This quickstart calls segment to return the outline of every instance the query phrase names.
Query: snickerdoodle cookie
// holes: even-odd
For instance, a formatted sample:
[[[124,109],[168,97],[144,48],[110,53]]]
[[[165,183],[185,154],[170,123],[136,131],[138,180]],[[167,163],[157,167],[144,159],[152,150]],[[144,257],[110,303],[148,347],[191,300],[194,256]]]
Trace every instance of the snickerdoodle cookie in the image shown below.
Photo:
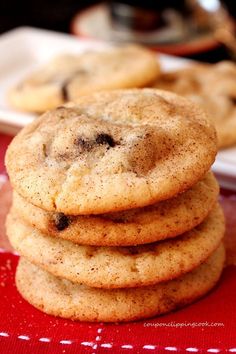
[[[217,282],[221,274],[224,265],[225,253],[222,243],[213,254],[202,264],[189,273],[186,274],[177,279],[155,285],[156,286],[127,289],[114,289],[112,290],[91,288],[58,278],[41,269],[21,257],[17,270],[16,277],[16,284],[19,291],[24,298],[35,307],[44,312],[53,315],[75,320],[88,321],[103,321],[107,322],[126,321],[136,320],[162,314],[178,308],[195,301],[199,298],[207,293]]]
[[[141,207],[171,198],[188,189],[205,176],[214,160],[216,153],[216,137],[215,130],[201,109],[188,100],[169,92],[152,89],[123,90],[100,93],[82,97],[77,103],[48,112],[23,129],[13,140],[8,149],[6,156],[6,163],[11,182],[15,190],[29,202],[46,210],[60,212],[70,215],[91,214],[99,214]]]
[[[223,212],[218,204],[211,212],[202,224],[182,235],[173,239],[168,240],[145,245],[125,247],[107,247],[83,246],[64,240],[46,236],[36,229],[24,224],[18,217],[13,214],[8,214],[7,227],[7,232],[11,243],[18,253],[37,265],[43,268],[54,275],[79,283],[94,287],[109,288],[140,287],[176,278],[196,267],[206,260],[210,255],[218,246],[222,239],[224,232],[224,221]]]
[[[103,51],[90,51],[77,55],[73,54],[69,55],[62,55],[57,57],[40,69],[25,79],[9,92],[9,100],[11,104],[17,108],[28,111],[39,112],[43,112],[49,109],[53,109],[67,101],[72,101],[82,95],[89,94],[96,91],[117,89],[122,88],[134,88],[143,87],[149,85],[157,78],[160,72],[160,66],[156,55],[147,49],[143,47],[135,45],[109,48]]]
[[[45,234],[50,236],[62,238],[80,244],[99,246],[122,246],[143,244],[165,239],[179,235],[193,228],[204,220],[214,206],[219,192],[219,186],[213,174],[210,171],[205,177],[190,189],[174,198],[141,208],[133,209],[126,211],[99,215],[81,216],[66,215],[62,213],[48,212],[29,203],[14,191],[12,212],[17,215],[28,224]]]
[[[190,99],[201,106],[207,113],[209,117],[214,124],[217,130],[219,147],[222,148],[236,144],[236,63],[223,61],[217,64],[207,65],[193,65],[188,68],[179,70],[174,72],[164,73],[162,75],[156,82],[155,87],[166,90],[171,91],[184,96]]]

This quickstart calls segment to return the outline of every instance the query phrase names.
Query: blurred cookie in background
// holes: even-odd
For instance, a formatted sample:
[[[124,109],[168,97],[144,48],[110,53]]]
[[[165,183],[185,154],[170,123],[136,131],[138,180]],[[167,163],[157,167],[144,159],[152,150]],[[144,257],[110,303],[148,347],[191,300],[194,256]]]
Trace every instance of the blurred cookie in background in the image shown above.
[[[67,54],[56,57],[44,66],[9,91],[9,101],[14,107],[24,111],[37,112],[39,113],[56,107],[68,101],[74,101],[80,96],[92,93],[97,91],[108,90],[123,88],[137,88],[149,85],[157,78],[160,72],[160,67],[156,55],[144,47],[132,45],[110,48],[101,52],[90,51],[77,55]]]
[[[209,117],[214,124],[216,128],[218,136],[218,144],[220,149],[228,147],[236,144],[236,64],[229,61],[223,61],[217,64],[211,64],[205,65],[201,64],[192,66],[172,72],[162,74],[155,84],[156,88],[172,91],[186,97],[199,104],[207,113]]]

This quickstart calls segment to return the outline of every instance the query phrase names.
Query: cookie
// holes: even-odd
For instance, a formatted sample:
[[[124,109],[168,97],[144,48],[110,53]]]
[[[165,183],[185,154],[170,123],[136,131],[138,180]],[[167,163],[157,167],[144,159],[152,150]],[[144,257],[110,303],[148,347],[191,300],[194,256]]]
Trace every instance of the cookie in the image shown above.
[[[38,265],[54,275],[67,279],[73,282],[82,283],[88,286],[106,288],[115,288],[144,286],[175,278],[191,270],[196,267],[206,259],[218,246],[224,234],[224,222],[223,213],[219,205],[214,208],[205,221],[194,229],[176,238],[169,240],[140,246],[118,247],[107,247],[85,246],[78,245],[71,242],[46,236],[39,231],[23,223],[17,216],[10,214],[7,220],[7,233],[11,243],[18,253],[37,265]]]
[[[105,92],[83,97],[76,103],[47,113],[26,127],[14,138],[7,151],[6,163],[11,182],[15,190],[31,203],[46,210],[60,212],[70,215],[101,214],[146,206],[170,198],[190,188],[206,174],[214,160],[217,151],[215,130],[203,112],[191,102],[174,94],[153,89],[136,89]]]
[[[174,198],[142,208],[132,209],[128,211],[92,216],[69,216],[61,213],[47,212],[29,203],[14,191],[12,213],[16,214],[28,224],[38,229],[44,234],[58,238],[62,238],[80,244],[99,246],[121,246],[134,245],[154,242],[179,235],[190,230],[202,222],[209,213],[216,201],[219,191],[219,186],[213,174],[210,171],[204,178],[190,189]]]
[[[217,131],[219,143],[219,147],[222,148],[236,144],[236,64],[232,62],[224,62],[212,65],[194,65],[189,68],[176,71],[177,72],[164,73],[154,86],[156,87],[174,92],[184,96],[190,99],[201,106],[207,113],[212,122],[214,123]]]
[[[79,55],[63,55],[55,58],[50,62],[24,80],[9,92],[9,100],[12,105],[19,109],[27,111],[40,112],[55,108],[67,101],[72,101],[82,95],[90,94],[97,91],[124,88],[130,88],[143,87],[154,81],[160,73],[160,66],[156,55],[144,47],[133,45],[128,46],[111,48],[101,52],[95,52],[89,51]]]
[[[23,258],[21,258],[17,269],[16,278],[16,282],[17,288],[21,295],[31,304],[40,310],[51,315],[83,321],[96,321],[108,322],[129,321],[136,320],[162,314],[184,306],[195,301],[205,294],[214,287],[222,272],[225,256],[224,248],[222,243],[215,252],[199,267],[175,280],[158,284],[157,286],[139,288],[125,289],[115,289],[111,290],[90,288],[85,286],[76,284],[56,277],[37,267]]]
[[[201,84],[198,79],[212,66],[209,65],[195,64],[188,67],[179,69],[175,71],[163,72],[157,80],[154,87],[160,88],[164,90],[171,91],[175,92],[182,96],[189,95],[187,94],[192,92],[199,93],[201,92]]]

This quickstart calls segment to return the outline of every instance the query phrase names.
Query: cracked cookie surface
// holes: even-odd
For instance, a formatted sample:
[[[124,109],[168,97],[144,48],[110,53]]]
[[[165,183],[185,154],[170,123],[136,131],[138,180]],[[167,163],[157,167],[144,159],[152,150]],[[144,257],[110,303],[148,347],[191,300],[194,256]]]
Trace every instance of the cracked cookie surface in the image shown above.
[[[154,89],[139,89],[105,92],[82,97],[77,103],[48,112],[23,129],[13,140],[8,149],[6,156],[6,166],[14,189],[29,202],[46,210],[75,215],[99,214],[141,207],[171,198],[188,189],[205,176],[214,160],[216,153],[216,136],[215,131],[203,112],[191,102],[177,95]]]

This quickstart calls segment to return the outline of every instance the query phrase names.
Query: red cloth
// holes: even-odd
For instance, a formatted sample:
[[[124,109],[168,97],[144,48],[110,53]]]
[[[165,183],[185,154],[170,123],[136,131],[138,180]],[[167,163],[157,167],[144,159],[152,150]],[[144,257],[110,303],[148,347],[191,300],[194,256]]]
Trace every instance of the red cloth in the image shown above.
[[[197,302],[183,309],[154,319],[125,324],[94,324],[74,322],[46,315],[34,308],[21,298],[16,289],[14,282],[14,273],[18,259],[16,255],[2,250],[0,254],[0,297],[1,301],[0,312],[0,354],[17,354],[80,353],[175,353],[231,353],[236,352],[236,318],[235,314],[236,296],[236,267],[232,265],[225,269],[220,282],[212,292]],[[233,210],[236,206],[236,194],[227,192],[221,200],[227,214],[228,227],[227,234],[230,238],[236,237],[230,230],[235,230],[236,223]],[[10,138],[0,134],[0,174],[4,170],[2,162],[4,152]]]
[[[5,151],[8,145],[12,139],[12,137],[4,134],[0,133],[0,173],[2,173],[5,169],[4,165],[4,161]]]

